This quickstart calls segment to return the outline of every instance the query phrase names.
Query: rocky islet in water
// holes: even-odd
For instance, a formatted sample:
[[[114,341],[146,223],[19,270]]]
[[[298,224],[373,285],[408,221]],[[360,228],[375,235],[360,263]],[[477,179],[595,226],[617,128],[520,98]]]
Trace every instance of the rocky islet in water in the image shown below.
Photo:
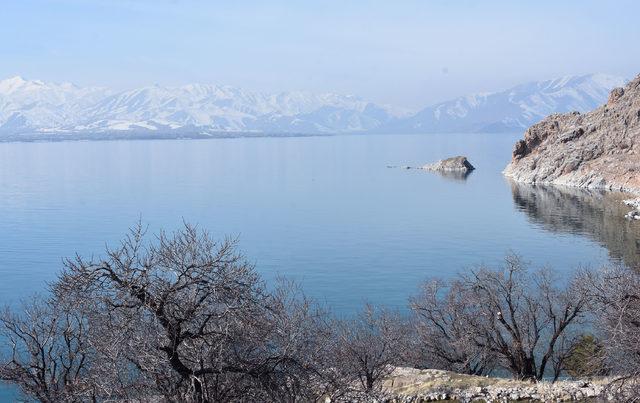
[[[406,169],[416,169],[437,172],[447,178],[462,180],[466,179],[467,177],[475,168],[469,161],[466,156],[457,156],[445,159],[418,167],[405,166],[399,167]],[[397,166],[388,166],[388,168],[397,168]]]

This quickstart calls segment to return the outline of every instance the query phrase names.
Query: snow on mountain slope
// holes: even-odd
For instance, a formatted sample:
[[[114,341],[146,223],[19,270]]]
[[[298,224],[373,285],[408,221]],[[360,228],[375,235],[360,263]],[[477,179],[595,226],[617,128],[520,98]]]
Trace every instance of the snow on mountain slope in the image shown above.
[[[569,76],[551,80],[522,84],[501,92],[477,94],[458,98],[437,104],[424,109],[408,119],[396,121],[382,129],[383,131],[431,133],[438,132],[486,132],[519,131],[528,127],[552,113],[562,113],[576,110],[582,112],[588,111],[604,103],[611,89],[624,85],[625,79],[603,74],[592,74],[581,76]]]
[[[115,93],[104,88],[82,88],[68,83],[56,84],[16,77],[0,81],[0,136],[14,137],[21,134],[82,134],[87,138],[96,133],[146,133],[209,134],[221,132],[238,133],[316,133],[385,132],[391,133],[470,132],[521,130],[537,122],[550,113],[589,110],[604,102],[612,88],[623,84],[623,79],[602,74],[594,74],[523,84],[501,92],[470,95],[429,107],[412,116],[398,112],[390,107],[376,105],[354,96],[300,92],[284,92],[276,94],[253,92],[234,87],[196,84],[173,87],[152,86]]]
[[[8,134],[29,133],[79,133],[125,131],[157,131],[168,132],[179,129],[213,132],[270,132],[303,133],[343,132],[362,131],[377,127],[393,118],[392,111],[372,104],[355,97],[332,94],[316,94],[305,92],[285,92],[277,94],[267,94],[247,91],[234,87],[193,84],[177,87],[152,86],[117,93],[95,88],[80,88],[70,84],[50,84],[39,81],[28,81],[17,77],[0,81],[0,133]]]
[[[82,117],[86,108],[108,94],[107,90],[103,88],[81,88],[69,83],[57,84],[45,83],[38,80],[28,81],[18,76],[0,81],[0,131],[17,131],[34,128],[54,130]]]
[[[315,94],[299,92],[282,93],[273,95],[247,92],[238,88],[201,85],[194,84],[176,88],[166,88],[157,86],[128,91],[105,98],[88,111],[87,122],[102,122],[123,121],[159,127],[182,127],[186,126],[205,127],[210,130],[227,131],[292,131],[313,132],[336,131],[340,132],[363,130],[367,127],[357,124],[339,124],[331,126],[315,120],[303,127],[293,122],[312,118],[311,114],[320,112],[325,108],[334,108],[340,112],[358,115],[364,112],[368,103],[352,96],[342,96],[331,94]],[[110,126],[102,127],[88,123],[87,127],[108,129]],[[378,123],[388,120],[389,116],[382,114]]]

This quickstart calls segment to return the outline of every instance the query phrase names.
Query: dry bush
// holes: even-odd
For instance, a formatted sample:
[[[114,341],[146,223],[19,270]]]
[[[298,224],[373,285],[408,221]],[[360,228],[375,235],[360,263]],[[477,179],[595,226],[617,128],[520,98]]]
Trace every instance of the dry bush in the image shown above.
[[[507,256],[503,268],[493,269],[483,267],[472,270],[446,283],[436,281],[425,284],[422,294],[412,300],[412,308],[416,314],[417,326],[423,338],[426,352],[430,354],[435,363],[446,369],[474,374],[483,374],[489,372],[496,366],[506,369],[517,379],[540,380],[554,367],[554,378],[558,377],[569,344],[566,340],[573,328],[587,315],[589,298],[577,275],[562,288],[549,270],[530,271],[517,256]]]
[[[23,394],[47,403],[52,402],[90,400],[96,395],[95,383],[90,381],[97,377],[92,367],[93,351],[89,341],[85,313],[82,309],[66,306],[54,300],[45,300],[36,296],[32,302],[23,306],[19,314],[7,309],[0,316],[0,336],[5,342],[7,347],[0,364],[0,379],[19,385]]]
[[[604,358],[604,365],[599,359],[600,365],[610,370],[615,377],[610,386],[610,392],[617,395],[619,401],[640,401],[640,276],[638,272],[625,267],[619,267],[610,269],[604,269],[598,274],[593,273],[585,279],[585,288],[589,290],[595,303],[596,327],[601,335]]]
[[[268,290],[251,265],[237,250],[235,239],[216,241],[190,224],[171,234],[162,232],[149,244],[142,226],[138,224],[116,249],[108,249],[104,259],[86,260],[79,256],[67,261],[47,300],[38,299],[18,313],[7,309],[0,316],[0,327],[7,354],[0,362],[0,379],[17,385],[28,398],[48,402],[105,401],[109,400],[211,402],[307,402],[330,398],[334,401],[372,400],[384,397],[382,383],[395,367],[413,365],[481,375],[503,368],[519,379],[539,380],[548,375],[555,379],[575,363],[578,329],[594,306],[603,342],[600,356],[625,385],[624,396],[633,396],[640,369],[640,276],[630,271],[612,270],[602,275],[586,271],[561,283],[547,270],[532,271],[518,258],[510,255],[498,270],[484,267],[468,271],[449,281],[430,280],[411,301],[412,316],[408,319],[398,313],[368,306],[356,317],[338,321],[304,296],[296,286],[283,280]]]
[[[274,290],[267,291],[252,266],[237,250],[235,240],[213,241],[207,234],[189,225],[172,234],[160,233],[154,243],[146,244],[143,228],[139,225],[131,231],[118,248],[107,250],[106,259],[86,260],[80,257],[67,261],[65,270],[53,286],[52,302],[44,306],[38,316],[16,317],[8,311],[0,318],[16,351],[2,367],[1,379],[18,384],[25,394],[43,401],[73,401],[90,399],[159,399],[200,402],[219,401],[310,401],[339,388],[339,382],[334,369],[323,366],[328,360],[331,336],[326,314],[304,298],[289,284],[282,284]],[[84,355],[81,364],[77,363],[79,353]],[[39,351],[44,349],[50,352],[42,357]],[[69,337],[73,342],[71,348],[66,344]],[[64,321],[75,320],[70,327]]]
[[[382,382],[393,370],[397,366],[403,365],[406,361],[408,344],[409,327],[407,323],[398,312],[378,309],[368,305],[356,317],[335,322],[336,342],[332,362],[338,370],[348,393],[353,398],[362,395],[359,399],[372,398],[381,394],[382,390]]]

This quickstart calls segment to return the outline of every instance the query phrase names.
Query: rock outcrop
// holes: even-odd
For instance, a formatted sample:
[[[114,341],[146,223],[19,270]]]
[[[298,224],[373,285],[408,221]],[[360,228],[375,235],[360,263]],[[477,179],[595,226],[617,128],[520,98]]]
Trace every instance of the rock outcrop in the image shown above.
[[[511,163],[506,167],[504,174],[519,182],[562,185],[598,189],[624,191],[640,195],[640,75],[622,88],[616,88],[612,91],[606,104],[590,112],[583,114],[576,112],[565,114],[555,114],[532,126],[525,132],[524,139],[517,142],[514,148]]]
[[[516,380],[484,377],[458,374],[446,371],[429,369],[423,370],[408,368],[396,368],[384,383],[384,390],[389,396],[385,399],[379,399],[388,403],[420,403],[437,401],[476,402],[502,402],[525,401],[531,402],[590,401],[597,399],[610,401],[614,398],[606,395],[606,380],[594,381],[567,381],[530,383]]]
[[[427,164],[421,167],[421,169],[434,171],[447,172],[467,172],[471,171],[475,169],[473,165],[468,161],[467,157],[463,156],[457,156],[441,160],[432,164]]]
[[[475,168],[468,160],[466,156],[457,156],[438,161],[431,164],[427,164],[420,167],[404,166],[398,166],[388,165],[387,168],[415,169],[433,171],[438,173],[445,178],[458,181],[462,181],[466,180],[468,176]]]

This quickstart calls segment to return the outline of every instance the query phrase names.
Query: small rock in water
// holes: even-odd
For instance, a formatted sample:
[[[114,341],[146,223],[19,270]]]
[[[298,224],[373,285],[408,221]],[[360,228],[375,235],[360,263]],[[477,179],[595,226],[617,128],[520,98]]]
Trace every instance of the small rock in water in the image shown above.
[[[446,159],[445,159],[432,164],[423,165],[422,169],[426,170],[437,171],[458,171],[465,172],[470,171],[476,168],[468,161],[467,157],[463,156],[458,156]]]

